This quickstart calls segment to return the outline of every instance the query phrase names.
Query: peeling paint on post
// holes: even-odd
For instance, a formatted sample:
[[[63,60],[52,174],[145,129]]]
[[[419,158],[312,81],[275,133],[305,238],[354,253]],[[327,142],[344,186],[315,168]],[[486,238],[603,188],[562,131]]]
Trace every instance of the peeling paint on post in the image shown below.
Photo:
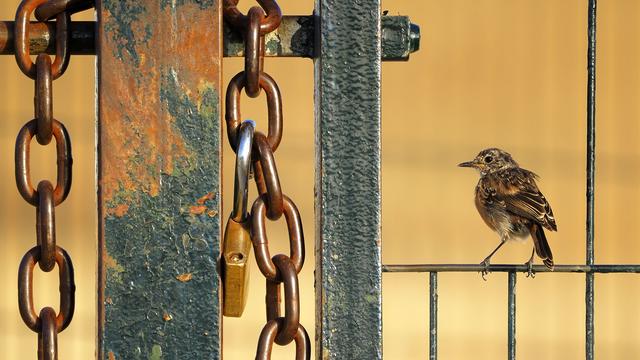
[[[316,0],[317,25],[316,94],[316,300],[316,349],[317,359],[327,360],[332,359],[369,360],[382,358],[380,223],[380,122],[381,118],[380,95],[381,65],[380,0],[361,0],[356,2],[340,0]]]
[[[216,359],[221,358],[218,264],[220,249],[220,109],[221,13],[219,0],[98,0],[96,4],[99,18],[98,37],[99,175],[99,313],[98,358],[111,360],[130,359]]]

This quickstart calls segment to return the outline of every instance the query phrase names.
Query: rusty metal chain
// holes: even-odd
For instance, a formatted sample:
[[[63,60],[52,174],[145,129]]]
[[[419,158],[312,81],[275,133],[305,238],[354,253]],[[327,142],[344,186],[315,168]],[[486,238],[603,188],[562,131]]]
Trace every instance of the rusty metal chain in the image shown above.
[[[310,359],[310,341],[306,330],[300,323],[300,309],[298,275],[303,266],[305,255],[303,229],[299,212],[293,201],[282,192],[274,154],[282,139],[283,120],[281,95],[276,81],[263,70],[265,48],[264,36],[278,28],[283,17],[276,0],[257,0],[260,6],[252,7],[246,16],[237,9],[238,0],[224,0],[223,7],[225,20],[244,34],[245,48],[245,69],[232,78],[227,88],[225,110],[228,140],[232,148],[237,154],[234,210],[225,230],[223,249],[224,271],[224,314],[228,316],[240,316],[244,308],[248,275],[246,259],[250,251],[240,251],[242,242],[249,236],[256,256],[256,262],[266,281],[266,295],[267,321],[259,337],[256,359],[265,360],[270,359],[273,343],[283,346],[295,342],[297,360]],[[253,99],[265,89],[268,112],[268,135],[253,131],[254,124],[251,120],[241,121],[240,100],[242,88]],[[290,249],[289,255],[279,254],[271,257],[266,230],[266,219],[273,221],[280,219],[284,215],[288,227]],[[237,209],[246,209],[246,187],[248,172],[242,165],[246,155],[247,143],[254,149],[250,152],[254,176],[259,195],[253,204],[250,214],[238,214]],[[284,317],[281,311],[281,287],[284,287]]]
[[[70,15],[93,8],[95,5],[95,0],[50,0],[40,6],[35,11],[35,17],[40,21],[46,21],[62,13],[66,13]]]
[[[73,265],[70,257],[65,250],[56,243],[55,207],[63,203],[70,191],[72,179],[72,166],[71,143],[65,126],[53,117],[53,81],[63,75],[68,66],[70,58],[69,48],[71,13],[93,7],[93,0],[23,0],[18,7],[15,20],[15,57],[20,70],[35,82],[34,112],[36,117],[24,125],[17,136],[15,150],[15,168],[16,184],[19,192],[26,202],[36,207],[36,231],[37,245],[29,250],[22,259],[18,273],[18,301],[20,314],[26,326],[38,334],[38,360],[57,360],[57,335],[68,327],[73,317],[75,306],[75,289]],[[57,177],[55,188],[49,180],[41,180],[35,189],[31,180],[30,161],[30,152],[31,142],[34,136],[39,144],[46,146],[55,138],[56,147]],[[37,312],[33,300],[33,271],[37,263],[43,272],[51,272],[58,264],[60,301],[58,315],[52,307],[46,307]],[[34,11],[41,22],[56,17],[56,56],[54,62],[48,54],[38,54],[35,64],[31,59],[29,51],[31,16]]]

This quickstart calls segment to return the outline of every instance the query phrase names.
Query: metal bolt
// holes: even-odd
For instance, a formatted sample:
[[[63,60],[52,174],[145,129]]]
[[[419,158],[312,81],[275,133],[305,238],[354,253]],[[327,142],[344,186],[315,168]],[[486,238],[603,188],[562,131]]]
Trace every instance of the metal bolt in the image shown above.
[[[418,51],[420,48],[420,44],[421,36],[420,29],[419,25],[412,23],[410,23],[409,35],[410,43],[410,52],[412,53]]]

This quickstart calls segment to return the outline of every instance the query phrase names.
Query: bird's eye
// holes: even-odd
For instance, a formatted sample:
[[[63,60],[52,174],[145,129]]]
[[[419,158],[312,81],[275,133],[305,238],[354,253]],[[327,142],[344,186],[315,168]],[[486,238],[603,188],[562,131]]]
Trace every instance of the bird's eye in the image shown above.
[[[487,163],[491,163],[493,160],[494,159],[490,156],[486,156],[484,159],[484,162]]]

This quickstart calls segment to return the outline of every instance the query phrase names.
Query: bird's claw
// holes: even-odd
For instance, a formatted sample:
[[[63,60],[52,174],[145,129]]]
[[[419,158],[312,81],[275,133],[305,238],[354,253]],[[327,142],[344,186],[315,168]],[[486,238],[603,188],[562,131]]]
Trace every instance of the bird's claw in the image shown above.
[[[489,258],[485,258],[480,264],[480,265],[484,266],[484,269],[480,271],[482,279],[485,281],[487,281],[486,276],[487,275],[490,273],[489,268],[490,264],[490,260]]]
[[[527,266],[527,273],[526,277],[528,278],[531,277],[532,279],[535,278],[536,273],[535,272],[533,268],[533,261],[528,261],[528,262],[524,264]]]

